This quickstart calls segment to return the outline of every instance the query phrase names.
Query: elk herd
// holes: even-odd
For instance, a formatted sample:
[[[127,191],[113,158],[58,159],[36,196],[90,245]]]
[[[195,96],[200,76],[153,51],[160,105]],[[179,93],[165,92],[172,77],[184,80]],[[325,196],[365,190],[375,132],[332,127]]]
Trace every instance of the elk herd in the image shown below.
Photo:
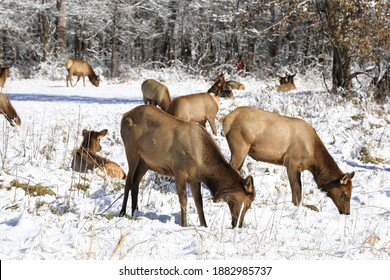
[[[280,115],[252,107],[237,107],[227,115],[221,118],[223,134],[226,138],[231,155],[229,163],[224,157],[217,143],[204,127],[208,121],[213,135],[217,135],[216,117],[219,108],[220,98],[233,97],[233,90],[242,90],[246,87],[237,81],[226,81],[223,74],[214,79],[213,84],[207,92],[188,94],[171,99],[168,87],[157,80],[147,78],[140,87],[145,105],[137,106],[122,116],[120,130],[128,165],[128,174],[116,163],[97,154],[102,148],[99,141],[108,133],[107,129],[100,131],[82,130],[82,145],[73,151],[71,169],[80,172],[97,169],[111,177],[126,180],[123,201],[120,216],[126,215],[129,196],[131,196],[131,216],[137,211],[139,185],[146,172],[151,170],[163,175],[174,177],[181,210],[181,226],[187,226],[187,183],[189,186],[196,205],[200,226],[207,226],[202,204],[201,183],[206,185],[214,200],[221,200],[227,203],[230,210],[232,227],[242,227],[245,215],[255,198],[254,180],[252,176],[243,178],[240,171],[247,156],[259,161],[283,166],[286,168],[292,196],[292,202],[296,207],[302,203],[302,192],[301,173],[306,170],[312,173],[315,183],[334,203],[340,214],[349,215],[353,173],[345,173],[341,171],[312,126],[304,120]],[[100,79],[88,62],[68,59],[65,64],[67,72],[66,83],[74,87],[81,78],[87,77],[94,86],[99,86]],[[12,126],[21,124],[20,119],[6,94],[0,93],[0,111]],[[277,90],[282,92],[295,89],[294,74],[281,77]],[[0,68],[0,86],[3,87],[8,73],[8,68]],[[75,85],[72,81],[73,76],[78,77]]]

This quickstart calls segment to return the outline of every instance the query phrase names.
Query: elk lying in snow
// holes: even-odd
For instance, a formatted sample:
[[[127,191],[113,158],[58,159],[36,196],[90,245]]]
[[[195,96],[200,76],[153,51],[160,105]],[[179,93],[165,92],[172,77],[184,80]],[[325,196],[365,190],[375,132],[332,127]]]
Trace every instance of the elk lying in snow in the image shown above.
[[[11,102],[9,98],[6,94],[0,93],[0,114],[3,114],[7,120],[8,120],[11,125],[11,126],[20,125],[21,123],[21,121],[19,117],[11,103]]]
[[[215,122],[216,115],[218,111],[219,101],[219,96],[213,96],[208,93],[195,93],[197,94],[192,94],[178,97],[173,100],[167,112],[172,115],[176,117],[185,121],[192,121],[200,123],[204,127],[207,120],[209,123],[213,134],[217,136],[217,131],[216,127]]]
[[[108,175],[113,178],[126,179],[126,175],[122,168],[118,164],[100,156],[95,153],[99,152],[102,148],[100,142],[101,138],[107,134],[107,128],[99,132],[93,131],[89,131],[84,129],[82,133],[83,137],[82,143],[80,147],[74,151],[72,163],[72,170],[79,172],[84,172],[98,168]]]
[[[217,96],[221,97],[225,97],[232,98],[233,96],[232,88],[228,85],[226,81],[225,82],[224,74],[220,74],[217,78],[214,79],[214,83],[210,89],[209,88],[208,93],[213,93]]]
[[[141,86],[141,90],[143,94],[144,103],[146,104],[150,104],[155,106],[158,105],[162,110],[167,111],[171,103],[171,99],[168,88],[166,86],[159,82],[153,79],[148,79],[143,82]]]
[[[141,105],[124,114],[121,123],[121,134],[124,144],[129,167],[126,183],[123,204],[119,215],[125,215],[127,202],[130,190],[132,199],[132,216],[137,208],[137,201],[140,181],[146,172],[150,169],[162,174],[175,177],[177,191],[181,208],[181,226],[187,226],[186,210],[187,200],[186,181],[190,184],[191,193],[194,198],[201,226],[207,226],[203,210],[201,191],[201,182],[205,183],[215,200],[224,200],[229,206],[232,219],[232,226],[242,226],[245,214],[251,205],[254,198],[253,178],[249,176],[244,180],[235,169],[227,162],[209,133],[201,126],[192,122],[186,122],[171,116],[165,112],[149,105]]]
[[[295,84],[294,83],[294,78],[296,74],[296,73],[292,75],[288,75],[285,77],[279,77],[280,81],[280,85],[278,86],[277,87],[277,91],[284,92],[290,91],[291,90],[295,90],[296,88]]]
[[[5,67],[0,67],[0,88],[3,88],[9,72],[9,69]]]
[[[307,170],[311,172],[318,187],[330,197],[336,206],[340,214],[350,215],[350,204],[352,185],[351,180],[355,173],[343,173],[339,168],[327,150],[312,126],[303,120],[279,115],[259,109],[248,107],[239,107],[222,119],[223,128],[231,153],[231,165],[237,169],[241,168],[247,154],[255,160],[286,166],[292,194],[292,203],[297,206],[301,201],[301,172]]]
[[[97,87],[99,86],[100,79],[98,75],[96,75],[94,71],[88,62],[86,61],[76,60],[70,59],[65,62],[65,66],[68,72],[68,74],[66,78],[67,86],[68,88],[68,83],[70,80],[71,87],[76,86],[81,77],[83,78],[83,84],[85,87],[85,76],[88,76],[89,79],[92,84]],[[75,85],[73,85],[72,79],[73,75],[78,77]]]
[[[234,81],[228,81],[226,82],[230,89],[235,90],[245,90],[245,86],[241,83]]]

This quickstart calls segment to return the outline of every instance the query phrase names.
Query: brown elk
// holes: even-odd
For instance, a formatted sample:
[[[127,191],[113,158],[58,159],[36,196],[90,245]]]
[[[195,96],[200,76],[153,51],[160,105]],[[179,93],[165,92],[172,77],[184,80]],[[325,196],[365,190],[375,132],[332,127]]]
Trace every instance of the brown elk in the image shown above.
[[[224,74],[220,74],[217,78],[214,79],[214,83],[210,89],[209,88],[208,93],[213,93],[218,96],[232,98],[233,96],[232,88],[228,85],[226,81],[225,82]]]
[[[20,125],[21,123],[21,121],[9,98],[6,94],[2,93],[0,93],[0,114],[3,114],[10,124],[11,126]]]
[[[124,114],[121,123],[121,135],[124,143],[129,169],[127,177],[123,203],[120,215],[125,215],[127,202],[130,190],[132,199],[132,216],[137,208],[139,184],[143,176],[149,169],[159,173],[175,177],[176,187],[181,208],[181,226],[187,226],[186,206],[187,200],[186,182],[188,182],[194,199],[201,226],[207,226],[204,215],[201,191],[201,182],[205,183],[215,200],[224,200],[228,204],[231,214],[233,227],[242,226],[245,214],[254,199],[253,177],[249,176],[244,180],[236,170],[231,167],[210,135],[203,127],[195,123],[182,121],[153,106],[141,105]]]
[[[4,67],[0,67],[0,88],[3,88],[9,72],[9,68]]]
[[[83,139],[82,143],[80,147],[74,151],[71,165],[73,170],[79,172],[84,172],[98,168],[102,171],[108,175],[113,178],[126,179],[126,175],[122,168],[117,164],[108,159],[102,157],[97,154],[102,148],[100,144],[100,139],[107,134],[108,130],[106,129],[99,132],[95,131],[90,131],[85,129],[82,131]]]
[[[231,153],[231,165],[236,169],[240,169],[247,155],[258,161],[286,166],[292,194],[292,201],[295,206],[301,203],[301,172],[307,170],[311,172],[319,189],[327,194],[335,204],[340,214],[350,215],[350,202],[354,172],[350,173],[343,173],[339,168],[327,150],[312,126],[303,120],[279,115],[259,109],[248,107],[238,107],[221,120],[223,124],[223,131],[226,137]]]
[[[100,79],[98,75],[96,75],[90,64],[86,61],[85,61],[69,59],[65,62],[65,66],[68,72],[68,74],[66,78],[67,86],[68,87],[69,80],[72,87],[76,86],[81,77],[83,78],[83,84],[85,87],[85,78],[87,75],[90,81],[94,86],[98,87],[100,82]],[[73,75],[78,77],[75,85],[73,85],[72,79]]]
[[[285,77],[279,77],[280,83],[281,84],[277,86],[277,91],[284,92],[290,91],[291,90],[295,90],[296,88],[295,84],[294,83],[294,78],[296,74],[295,72],[293,75],[288,75]]]
[[[245,90],[245,87],[242,83],[230,80],[230,81],[225,82],[227,83],[227,85],[231,88],[229,89],[236,90]]]
[[[166,86],[159,82],[153,79],[148,79],[143,82],[141,86],[141,90],[143,94],[144,103],[146,104],[150,104],[155,106],[158,105],[162,110],[167,111],[171,103],[171,99],[168,88]]]
[[[172,115],[176,117],[185,121],[192,121],[200,123],[204,127],[207,120],[209,123],[213,134],[217,136],[217,131],[216,127],[215,122],[216,115],[218,111],[219,101],[219,96],[213,96],[208,93],[197,93],[188,95],[176,97],[172,102],[167,112]]]

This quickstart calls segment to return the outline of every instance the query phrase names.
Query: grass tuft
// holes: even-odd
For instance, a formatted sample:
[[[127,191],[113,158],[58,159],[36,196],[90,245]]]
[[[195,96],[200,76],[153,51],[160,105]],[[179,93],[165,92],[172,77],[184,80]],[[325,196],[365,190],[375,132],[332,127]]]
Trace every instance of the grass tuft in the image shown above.
[[[29,195],[34,197],[39,196],[49,195],[56,196],[56,194],[51,190],[47,187],[42,185],[43,184],[39,184],[33,185],[29,183],[31,182],[26,183],[22,183],[17,180],[13,180],[10,184],[11,187],[21,188],[22,189]]]

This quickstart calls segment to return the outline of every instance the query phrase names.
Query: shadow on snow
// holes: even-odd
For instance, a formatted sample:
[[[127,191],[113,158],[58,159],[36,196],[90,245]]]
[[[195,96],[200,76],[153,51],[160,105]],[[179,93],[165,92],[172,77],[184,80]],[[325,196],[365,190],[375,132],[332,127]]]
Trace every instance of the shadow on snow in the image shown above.
[[[13,101],[21,101],[44,102],[59,102],[82,103],[86,103],[91,104],[89,103],[108,104],[121,104],[138,103],[143,104],[143,98],[124,98],[110,97],[112,98],[96,97],[84,96],[72,95],[68,96],[64,95],[54,95],[42,94],[26,93],[24,94],[8,94],[9,98]]]

